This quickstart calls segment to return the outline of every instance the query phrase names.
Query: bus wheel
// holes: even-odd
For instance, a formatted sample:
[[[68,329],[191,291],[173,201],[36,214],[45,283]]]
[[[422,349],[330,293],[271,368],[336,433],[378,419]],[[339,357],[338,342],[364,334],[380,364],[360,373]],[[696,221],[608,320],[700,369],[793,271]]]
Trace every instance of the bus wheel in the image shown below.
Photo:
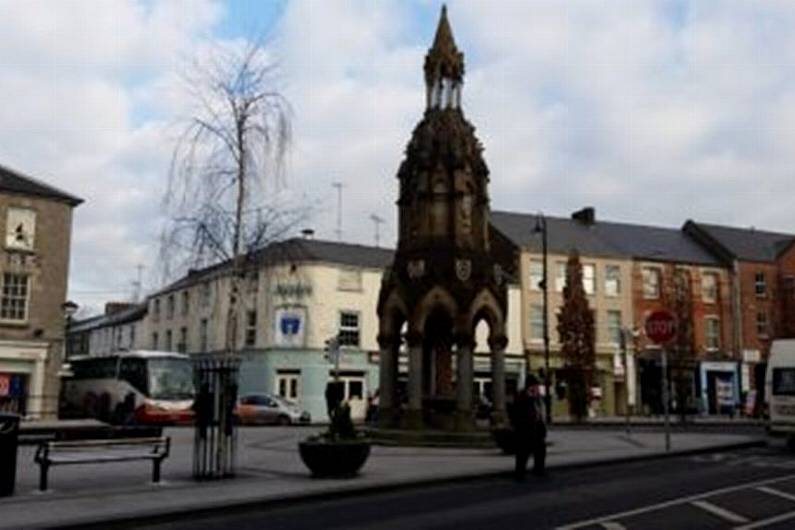
[[[83,402],[83,411],[86,417],[93,418],[97,418],[98,412],[98,400],[96,394],[90,393],[84,397]]]
[[[277,419],[277,424],[281,426],[286,426],[291,424],[290,418],[286,416],[279,416],[278,421]]]

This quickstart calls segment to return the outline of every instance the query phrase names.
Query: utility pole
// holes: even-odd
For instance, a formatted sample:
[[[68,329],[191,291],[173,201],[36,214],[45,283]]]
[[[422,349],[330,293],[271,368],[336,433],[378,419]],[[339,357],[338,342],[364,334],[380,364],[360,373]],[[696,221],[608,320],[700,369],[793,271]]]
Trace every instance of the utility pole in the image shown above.
[[[342,195],[344,184],[340,181],[336,181],[332,183],[333,187],[337,189],[337,213],[336,232],[337,240],[342,242],[342,206],[343,204],[342,199]]]
[[[552,400],[550,384],[550,344],[548,314],[549,309],[548,260],[548,237],[547,220],[543,214],[539,213],[536,217],[536,222],[533,232],[541,235],[542,241],[542,276],[543,302],[543,318],[542,322],[543,328],[544,358],[545,367],[544,370],[544,385],[545,393],[544,397],[545,405],[546,423],[549,425],[552,421]]]
[[[375,245],[378,249],[380,240],[380,225],[386,221],[384,219],[376,214],[371,214],[369,218],[373,221],[375,228]]]

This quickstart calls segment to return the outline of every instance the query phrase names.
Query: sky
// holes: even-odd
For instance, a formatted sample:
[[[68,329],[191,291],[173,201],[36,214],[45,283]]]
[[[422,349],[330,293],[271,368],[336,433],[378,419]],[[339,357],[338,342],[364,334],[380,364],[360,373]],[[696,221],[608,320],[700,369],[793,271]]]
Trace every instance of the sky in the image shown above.
[[[156,289],[161,276],[157,258],[170,156],[187,111],[183,81],[185,69],[215,44],[262,38],[279,67],[275,85],[292,103],[294,133],[283,191],[312,206],[312,217],[294,231],[314,227],[318,238],[335,239],[337,200],[333,182],[343,182],[343,240],[373,244],[372,213],[383,217],[381,245],[395,244],[397,169],[412,130],[424,111],[423,60],[438,21],[440,0],[0,0],[0,124],[0,162],[86,199],[74,216],[69,296],[86,310],[99,310],[105,301],[130,299],[140,264],[145,292]],[[687,219],[794,232],[795,214],[791,199],[795,158],[795,4],[789,0],[570,0],[451,0],[446,3],[455,38],[465,57],[464,112],[477,129],[491,174],[492,209],[565,215],[586,205],[595,207],[599,219],[679,227]]]

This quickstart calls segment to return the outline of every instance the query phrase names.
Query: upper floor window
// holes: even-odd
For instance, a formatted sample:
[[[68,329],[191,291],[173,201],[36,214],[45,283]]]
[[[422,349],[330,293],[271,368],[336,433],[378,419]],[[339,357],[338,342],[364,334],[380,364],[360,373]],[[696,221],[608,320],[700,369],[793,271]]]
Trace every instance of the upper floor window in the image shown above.
[[[562,292],[565,286],[566,282],[566,262],[556,262],[555,292]]]
[[[156,321],[160,318],[161,308],[161,302],[159,298],[153,300],[153,317]]]
[[[621,311],[615,310],[609,310],[607,313],[607,323],[608,341],[613,344],[620,344],[621,340],[622,326]]]
[[[756,329],[757,335],[761,338],[766,338],[768,335],[768,322],[767,313],[763,311],[759,311],[756,316]]]
[[[170,330],[166,330],[164,350],[167,351],[173,351],[173,342],[172,331]]]
[[[200,294],[201,300],[201,304],[205,307],[210,305],[211,301],[211,296],[212,292],[211,287],[211,282],[207,281],[203,283],[202,282]]]
[[[254,293],[258,291],[259,283],[259,271],[251,271],[246,276],[246,287],[249,292]]]
[[[0,320],[4,321],[23,322],[27,321],[28,315],[29,291],[29,276],[24,274],[8,273],[3,273],[2,296],[0,299]]]
[[[704,273],[702,276],[702,298],[705,303],[713,303],[717,302],[718,294],[718,276],[714,273]]]
[[[174,294],[170,294],[167,298],[166,319],[170,319],[174,317],[175,307],[175,298]]]
[[[621,291],[621,271],[619,265],[607,265],[605,269],[605,292],[606,296],[615,297],[620,295]]]
[[[583,289],[585,290],[586,294],[591,295],[595,294],[596,288],[596,269],[595,265],[591,264],[583,264],[582,267],[582,273]]]
[[[185,315],[184,316],[189,314],[190,304],[190,294],[188,290],[184,290],[182,294],[182,315]]]
[[[338,271],[338,290],[345,291],[362,291],[362,275],[360,270],[352,269],[342,269]]]
[[[177,351],[184,354],[187,350],[188,336],[188,331],[187,327],[181,327],[180,330],[179,341],[177,345]]]
[[[339,346],[349,346],[358,347],[360,344],[360,320],[358,312],[350,311],[341,311],[340,315],[338,336]]]
[[[246,317],[245,342],[245,346],[249,347],[253,347],[256,343],[257,331],[257,314],[256,310],[248,310]]]
[[[765,273],[760,271],[755,274],[755,292],[757,297],[762,297],[766,296],[766,278]]]
[[[658,268],[650,267],[644,267],[642,270],[643,292],[643,297],[646,299],[658,299],[660,296],[661,282],[660,271]]]
[[[544,334],[543,321],[543,305],[532,305],[530,313],[530,337],[533,339],[543,339]]]
[[[208,350],[208,319],[205,318],[200,320],[199,343],[199,348],[200,352],[206,353]]]
[[[34,245],[36,218],[36,213],[33,209],[12,207],[7,209],[6,228],[6,248],[33,251]]]
[[[716,350],[720,348],[720,320],[716,317],[705,317],[705,339],[707,350]]]
[[[543,287],[542,283],[543,279],[543,262],[540,260],[530,260],[529,271],[530,289],[536,291],[540,291]]]
[[[159,336],[157,332],[153,332],[151,342],[152,340],[152,349],[154,350],[158,350],[159,344]]]

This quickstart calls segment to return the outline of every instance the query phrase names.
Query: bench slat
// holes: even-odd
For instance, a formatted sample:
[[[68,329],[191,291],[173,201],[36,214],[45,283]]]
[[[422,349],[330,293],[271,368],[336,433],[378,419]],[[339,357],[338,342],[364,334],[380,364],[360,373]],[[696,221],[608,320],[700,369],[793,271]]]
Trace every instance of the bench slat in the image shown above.
[[[76,455],[70,456],[61,455],[47,459],[51,465],[76,464],[83,463],[87,464],[94,463],[119,462],[139,460],[158,459],[163,455],[151,453],[152,454],[126,455],[86,455],[86,457],[81,457]]]
[[[67,441],[55,441],[47,442],[50,451],[62,448],[73,448],[106,447],[116,446],[163,445],[168,444],[167,437],[158,437],[156,438],[131,438],[119,439],[97,440]]]

